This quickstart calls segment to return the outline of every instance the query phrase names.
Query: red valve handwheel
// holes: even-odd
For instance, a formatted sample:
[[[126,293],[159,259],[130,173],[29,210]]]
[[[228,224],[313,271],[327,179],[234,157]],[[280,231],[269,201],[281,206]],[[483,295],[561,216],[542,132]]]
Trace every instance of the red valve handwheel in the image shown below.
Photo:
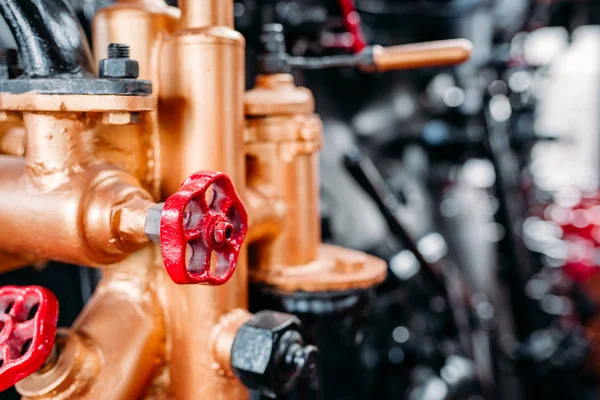
[[[0,356],[2,363],[0,369],[0,391],[6,390],[22,379],[37,371],[45,363],[52,351],[54,345],[58,318],[58,301],[52,292],[40,286],[28,286],[24,287],[10,286],[0,287]]]
[[[248,229],[246,210],[229,177],[223,173],[211,171],[203,171],[192,175],[185,181],[177,192],[168,198],[164,205],[161,217],[160,228],[161,248],[165,267],[172,280],[179,284],[201,284],[219,285],[227,282],[234,272],[236,267],[239,251]],[[208,188],[212,188],[212,197],[208,200],[206,195],[211,195]],[[213,252],[216,259],[211,262]],[[214,262],[214,271],[210,268]]]

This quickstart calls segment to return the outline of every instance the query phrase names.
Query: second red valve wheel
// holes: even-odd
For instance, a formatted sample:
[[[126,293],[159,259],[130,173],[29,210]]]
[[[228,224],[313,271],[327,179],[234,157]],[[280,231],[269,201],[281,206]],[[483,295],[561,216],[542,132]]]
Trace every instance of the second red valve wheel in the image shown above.
[[[0,367],[0,391],[6,390],[22,379],[37,371],[45,364],[54,347],[58,316],[58,301],[52,292],[40,286],[28,286],[24,287],[10,286],[0,287],[0,358],[2,363]]]
[[[203,171],[192,175],[183,183],[178,191],[167,199],[162,209],[160,221],[160,242],[165,267],[172,280],[179,284],[199,284],[219,285],[228,281],[235,271],[239,252],[248,229],[246,210],[229,177],[222,172]]]

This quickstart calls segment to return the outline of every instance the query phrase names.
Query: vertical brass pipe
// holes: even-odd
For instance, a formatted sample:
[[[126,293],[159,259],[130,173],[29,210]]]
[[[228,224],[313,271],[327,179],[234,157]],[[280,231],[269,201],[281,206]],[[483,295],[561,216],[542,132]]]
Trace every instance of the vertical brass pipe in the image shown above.
[[[266,269],[278,267],[302,266],[316,259],[321,241],[321,234],[319,200],[318,153],[310,154],[303,154],[295,156],[292,160],[286,160],[276,157],[260,155],[248,158],[248,170],[255,185],[259,188],[263,185],[269,185],[273,196],[286,205],[283,228],[279,234],[273,238],[267,237],[264,241],[260,241],[254,244],[253,260],[257,260],[255,267],[259,269]]]
[[[159,43],[162,39],[175,31],[179,18],[179,10],[166,4],[164,0],[117,0],[113,6],[101,9],[95,15],[93,23],[93,46],[95,59],[99,60],[107,57],[107,48],[110,43],[122,43],[130,46],[130,57],[139,63],[139,78],[153,81],[154,92],[158,89],[158,82],[157,78],[158,70],[157,65],[159,49]]]
[[[261,270],[273,272],[280,268],[301,267],[317,259],[321,241],[318,153],[322,144],[322,125],[320,119],[314,113],[314,98],[309,90],[295,85],[293,76],[289,74],[275,74],[271,75],[260,75],[256,78],[255,87],[245,94],[247,170],[249,188],[266,194],[286,205],[282,211],[282,223],[278,235],[264,237],[252,244],[250,267],[251,271]],[[270,205],[258,204],[263,208]]]
[[[182,13],[180,30],[164,42],[161,53],[159,108],[159,120],[161,136],[162,189],[163,197],[174,192],[188,175],[203,169],[222,171],[229,175],[242,197],[245,192],[245,169],[243,144],[244,38],[232,28],[233,16],[232,12],[233,0],[186,0],[180,2]],[[219,370],[218,363],[213,354],[211,335],[215,327],[225,315],[236,309],[247,308],[247,256],[244,248],[240,253],[236,272],[227,284],[217,287],[193,286],[177,286],[163,276],[167,307],[166,314],[171,383],[175,398],[183,400],[211,399],[218,400],[243,399],[247,397],[247,391],[238,380]]]
[[[89,149],[86,145],[88,123],[88,119],[77,113],[56,113],[52,114],[36,113],[25,113],[23,117],[26,133],[26,167],[30,176],[34,177],[50,175],[57,173],[62,173],[66,174],[89,161],[90,157]]]
[[[131,57],[139,63],[139,78],[152,81],[154,94],[159,91],[158,68],[160,43],[176,30],[180,13],[177,8],[168,6],[164,0],[118,0],[114,5],[100,10],[95,15],[92,27],[93,31],[93,49],[97,61],[106,57],[108,45],[113,42],[130,45]],[[158,121],[157,112],[151,112],[142,114],[140,123],[121,126],[112,126],[100,125],[96,131],[96,140],[95,153],[97,157],[126,170],[138,178],[142,184],[156,199],[160,192],[160,167]]]
[[[179,0],[179,6],[182,12],[181,26],[187,28],[197,28],[213,26],[223,26],[233,28],[234,17],[233,14],[233,1],[229,0]]]

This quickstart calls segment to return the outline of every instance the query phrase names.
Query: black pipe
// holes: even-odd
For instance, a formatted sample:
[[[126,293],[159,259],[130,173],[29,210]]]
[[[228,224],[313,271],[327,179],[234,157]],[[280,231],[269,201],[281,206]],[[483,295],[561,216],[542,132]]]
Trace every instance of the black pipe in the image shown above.
[[[27,78],[50,77],[57,77],[92,76],[92,57],[87,40],[72,9],[65,0],[0,0],[0,13],[5,19],[17,42],[21,64]]]

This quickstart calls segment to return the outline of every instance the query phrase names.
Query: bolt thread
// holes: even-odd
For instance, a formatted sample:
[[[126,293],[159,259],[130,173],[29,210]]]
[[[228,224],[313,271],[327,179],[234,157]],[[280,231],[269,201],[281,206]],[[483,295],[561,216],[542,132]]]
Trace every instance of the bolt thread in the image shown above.
[[[130,46],[123,44],[115,43],[111,43],[108,47],[108,58],[113,59],[120,59],[129,58],[130,56]]]

